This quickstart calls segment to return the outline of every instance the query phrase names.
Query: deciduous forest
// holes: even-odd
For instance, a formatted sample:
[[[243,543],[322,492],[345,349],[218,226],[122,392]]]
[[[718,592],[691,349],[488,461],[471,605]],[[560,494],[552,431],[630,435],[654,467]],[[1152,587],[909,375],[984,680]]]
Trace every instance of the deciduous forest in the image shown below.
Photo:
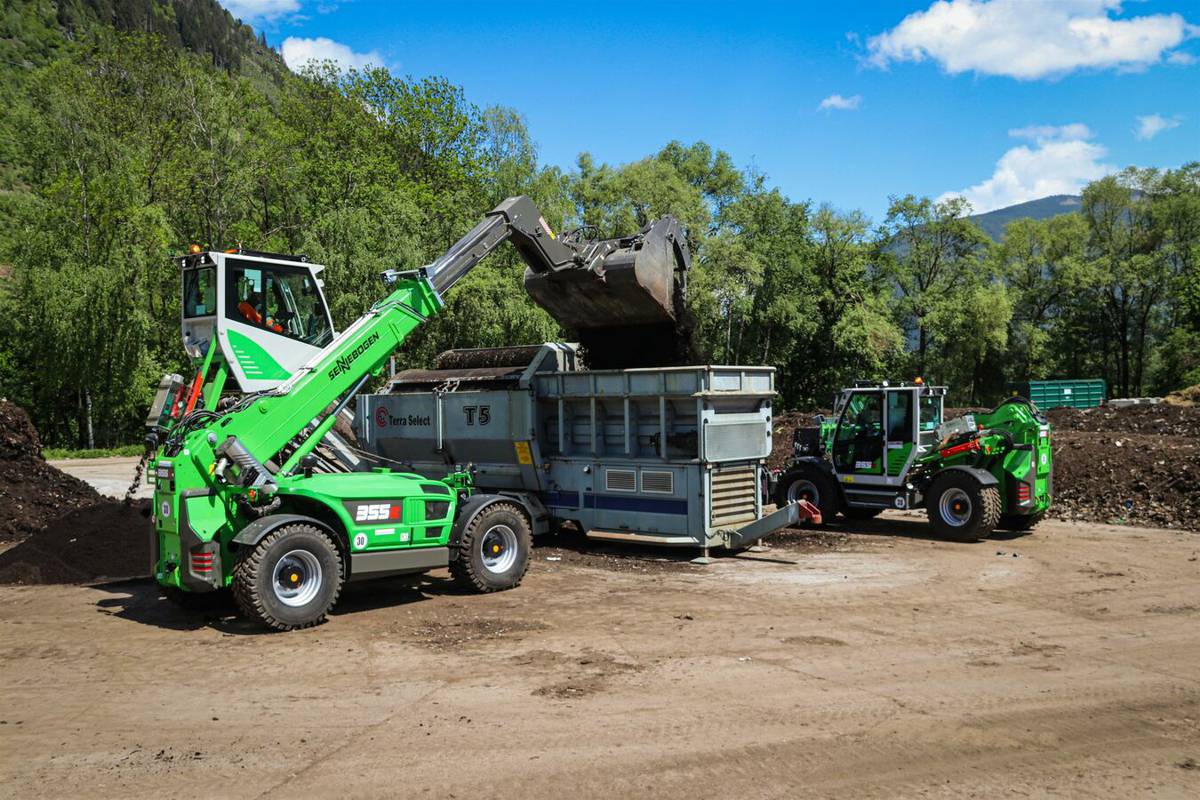
[[[530,194],[557,230],[593,225],[604,236],[629,233],[660,214],[674,214],[685,225],[695,256],[689,299],[711,362],[775,365],[783,408],[826,406],[834,389],[856,378],[912,378],[948,384],[959,403],[990,403],[1004,395],[1010,382],[1053,377],[1104,377],[1113,397],[1160,393],[1200,382],[1200,162],[1169,169],[1135,166],[1086,186],[1080,211],[1042,220],[1017,219],[994,242],[971,220],[967,203],[897,195],[882,219],[782,194],[767,174],[740,167],[716,143],[671,141],[631,164],[598,163],[581,135],[578,160],[570,170],[544,164],[518,109],[479,106],[447,80],[315,65],[294,75],[260,37],[208,0],[49,2],[0,3],[0,71],[0,394],[27,408],[48,445],[104,446],[137,441],[146,406],[162,373],[187,370],[179,338],[180,290],[171,258],[192,243],[305,254],[328,267],[324,277],[336,324],[346,325],[380,296],[382,269],[426,264],[507,195]],[[540,342],[564,335],[521,291],[522,262],[507,248],[476,269],[449,297],[449,311],[422,329],[398,356],[402,365],[428,365],[441,349]]]

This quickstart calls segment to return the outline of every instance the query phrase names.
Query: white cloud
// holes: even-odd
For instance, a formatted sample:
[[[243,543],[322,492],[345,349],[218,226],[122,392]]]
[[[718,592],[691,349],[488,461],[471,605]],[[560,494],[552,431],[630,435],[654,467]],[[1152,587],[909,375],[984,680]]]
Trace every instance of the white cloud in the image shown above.
[[[1061,126],[1030,126],[1008,132],[1014,137],[1035,139],[1035,146],[1021,145],[1009,150],[1000,158],[991,177],[979,183],[961,190],[944,193],[938,201],[962,195],[969,201],[975,214],[1057,194],[1078,194],[1085,184],[1115,171],[1115,167],[1101,162],[1108,152],[1103,146],[1085,140],[1092,135],[1085,125],[1077,124]],[[1083,133],[1087,135],[1064,139],[1064,132]]]
[[[1140,69],[1165,59],[1176,63],[1187,62],[1187,54],[1169,52],[1181,43],[1200,34],[1200,27],[1188,23],[1180,14],[1155,14],[1116,19],[1111,14],[1121,12],[1121,0],[938,0],[925,9],[908,15],[896,27],[868,40],[869,62],[881,68],[893,62],[934,60],[951,75],[971,71],[982,74],[1007,76],[1026,80],[1060,76],[1079,69]]]
[[[1058,141],[1078,139],[1090,139],[1094,135],[1088,126],[1082,123],[1073,123],[1059,126],[1049,125],[1030,125],[1022,128],[1010,129],[1008,133],[1010,137],[1028,139],[1037,142]]]
[[[839,94],[833,94],[823,99],[818,106],[818,110],[854,110],[858,109],[861,103],[862,99],[861,95],[855,95],[848,97],[844,97]]]
[[[1148,140],[1165,131],[1178,127],[1182,121],[1179,116],[1167,118],[1157,114],[1135,117],[1138,125],[1135,131],[1136,138],[1142,140]]]
[[[300,7],[300,0],[221,0],[221,4],[235,17],[244,21],[261,20],[268,20],[299,11]]]
[[[310,38],[287,37],[282,43],[281,50],[283,58],[288,67],[294,71],[298,70],[310,62],[334,61],[341,69],[362,68],[371,65],[384,66],[384,59],[376,50],[364,53],[355,52],[348,46],[324,37]]]

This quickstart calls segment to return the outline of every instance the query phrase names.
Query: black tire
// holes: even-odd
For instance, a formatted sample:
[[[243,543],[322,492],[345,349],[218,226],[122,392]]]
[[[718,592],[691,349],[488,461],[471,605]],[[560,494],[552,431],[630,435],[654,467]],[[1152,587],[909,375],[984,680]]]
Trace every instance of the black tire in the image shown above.
[[[1021,515],[1009,514],[1001,515],[997,528],[1010,531],[1029,531],[1036,527],[1046,516],[1045,512],[1041,512],[1030,515]]]
[[[335,543],[323,529],[311,524],[295,522],[274,530],[253,547],[240,550],[233,571],[233,594],[239,608],[247,618],[279,632],[314,626],[323,622],[339,596],[345,573],[342,557]]]
[[[956,541],[973,542],[990,534],[1000,521],[1001,500],[997,486],[985,486],[969,473],[953,470],[943,473],[934,479],[926,496],[926,509],[931,527],[940,537]]]
[[[880,508],[852,507],[847,507],[842,509],[841,513],[847,518],[853,520],[869,520],[878,516],[884,510]]]
[[[461,588],[474,593],[487,593],[514,588],[520,584],[528,567],[532,545],[532,534],[528,520],[519,506],[509,502],[497,502],[486,507],[467,524],[456,546],[457,553],[450,563],[450,573]]]
[[[158,590],[162,596],[174,605],[183,610],[195,613],[206,613],[215,611],[220,609],[228,599],[228,592],[221,590],[209,592],[196,592],[188,591],[175,587],[164,587],[160,585]]]
[[[773,498],[777,507],[782,508],[796,499],[803,498],[817,506],[825,523],[831,522],[839,510],[841,504],[837,486],[830,475],[815,465],[802,462],[794,465],[779,477]]]

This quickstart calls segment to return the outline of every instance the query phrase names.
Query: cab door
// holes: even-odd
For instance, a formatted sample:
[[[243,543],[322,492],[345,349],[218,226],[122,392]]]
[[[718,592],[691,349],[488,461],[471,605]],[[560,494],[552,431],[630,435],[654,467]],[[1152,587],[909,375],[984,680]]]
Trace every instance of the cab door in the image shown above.
[[[851,393],[843,409],[834,438],[832,455],[836,471],[841,475],[884,476],[884,393],[880,391],[856,391]]]

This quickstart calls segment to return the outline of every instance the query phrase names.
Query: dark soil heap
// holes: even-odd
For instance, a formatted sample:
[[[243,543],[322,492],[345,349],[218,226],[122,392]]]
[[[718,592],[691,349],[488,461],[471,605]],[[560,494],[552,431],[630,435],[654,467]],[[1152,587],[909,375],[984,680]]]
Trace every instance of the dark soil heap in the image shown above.
[[[1083,410],[1063,408],[1048,412],[1053,428],[1055,462],[1053,515],[1059,517],[1200,531],[1200,409],[1159,404],[1116,408],[1108,406]]]
[[[1055,431],[1105,432],[1160,435],[1181,438],[1200,438],[1200,408],[1160,404],[1130,405],[1122,408],[1108,406],[1086,409],[1062,408],[1052,409],[1048,414]]]
[[[0,400],[0,542],[18,542],[0,554],[0,583],[85,583],[108,577],[133,577],[148,573],[150,522],[144,514],[146,503],[128,505],[103,497],[84,482],[53,467],[42,458],[39,439],[25,411],[10,402]]]
[[[7,401],[0,401],[0,542],[21,541],[65,512],[100,502],[102,497],[88,484],[51,466],[42,458],[40,441],[28,415],[19,407]]]

